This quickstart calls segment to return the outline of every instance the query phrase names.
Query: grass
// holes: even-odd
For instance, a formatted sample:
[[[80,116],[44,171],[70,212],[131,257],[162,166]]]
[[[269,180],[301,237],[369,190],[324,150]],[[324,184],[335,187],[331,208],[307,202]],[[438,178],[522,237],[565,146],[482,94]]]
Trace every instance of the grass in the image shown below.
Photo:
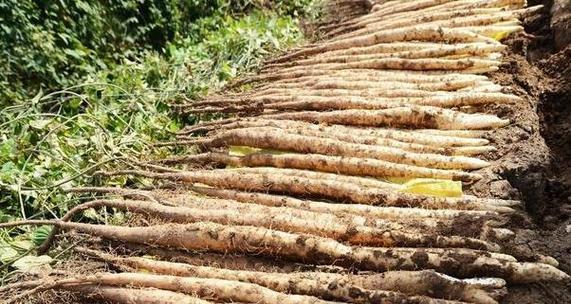
[[[66,188],[82,185],[97,185],[101,182],[91,174],[96,170],[125,166],[137,159],[164,156],[172,151],[153,148],[150,143],[171,138],[173,133],[186,124],[195,123],[196,116],[178,116],[169,111],[168,103],[194,98],[221,87],[229,80],[258,66],[262,57],[299,42],[303,39],[296,10],[290,15],[281,16],[269,10],[255,9],[241,15],[220,14],[198,20],[188,33],[179,33],[181,38],[168,44],[162,52],[145,49],[139,52],[136,60],[123,58],[115,66],[92,73],[76,85],[64,89],[47,92],[40,91],[33,97],[14,101],[0,111],[0,222],[21,219],[58,218],[82,198],[65,192]],[[0,253],[1,271],[5,275],[16,269],[24,269],[40,259],[51,262],[56,260],[30,256],[35,244],[40,244],[49,228],[43,227],[36,229],[24,227],[0,232]],[[87,212],[85,216],[91,221],[103,222],[121,220],[121,213]],[[116,178],[107,186],[127,186],[130,181],[125,178]],[[59,248],[59,254],[66,253],[66,248]],[[177,153],[183,153],[186,149],[178,149]]]

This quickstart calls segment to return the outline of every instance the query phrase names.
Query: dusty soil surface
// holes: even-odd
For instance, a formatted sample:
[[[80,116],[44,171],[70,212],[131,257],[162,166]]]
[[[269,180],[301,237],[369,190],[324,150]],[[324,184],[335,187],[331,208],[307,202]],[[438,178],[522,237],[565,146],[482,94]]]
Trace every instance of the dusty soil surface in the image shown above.
[[[530,5],[542,3],[546,6],[544,14],[525,19],[526,34],[518,34],[504,42],[510,47],[506,52],[505,65],[497,72],[490,75],[495,82],[506,87],[508,91],[523,98],[525,102],[515,105],[495,105],[486,110],[511,118],[513,124],[506,128],[491,132],[487,136],[498,147],[498,151],[486,156],[495,161],[495,165],[483,171],[485,178],[470,187],[469,191],[479,195],[523,200],[525,212],[513,217],[511,224],[517,235],[513,243],[513,255],[535,252],[552,256],[559,261],[561,269],[571,274],[571,47],[568,43],[562,46],[555,38],[570,35],[571,18],[564,19],[557,18],[557,26],[552,28],[553,20],[552,14],[563,15],[560,7],[551,13],[552,1],[530,1]],[[510,287],[510,293],[503,303],[571,303],[571,282],[557,284],[538,284]]]

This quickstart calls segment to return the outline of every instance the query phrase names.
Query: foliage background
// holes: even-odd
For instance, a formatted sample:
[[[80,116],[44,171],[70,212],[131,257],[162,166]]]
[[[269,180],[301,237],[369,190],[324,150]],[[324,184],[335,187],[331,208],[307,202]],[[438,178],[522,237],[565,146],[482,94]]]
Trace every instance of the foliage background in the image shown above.
[[[169,151],[150,148],[150,143],[168,138],[185,123],[192,123],[197,117],[182,117],[169,112],[168,103],[205,94],[209,90],[220,88],[226,82],[237,75],[255,68],[263,56],[300,42],[303,38],[300,21],[314,16],[317,10],[312,0],[267,1],[263,0],[43,0],[5,0],[0,3],[0,222],[22,218],[58,218],[77,202],[78,198],[65,192],[65,188],[80,185],[95,185],[98,181],[89,174],[96,169],[108,169],[136,159],[159,156]],[[42,230],[23,228],[0,231],[0,269],[6,273],[14,268],[14,262],[31,251],[34,242],[41,242]],[[124,179],[114,179],[116,186],[124,186],[128,181]],[[90,220],[106,221],[100,214],[92,214]]]

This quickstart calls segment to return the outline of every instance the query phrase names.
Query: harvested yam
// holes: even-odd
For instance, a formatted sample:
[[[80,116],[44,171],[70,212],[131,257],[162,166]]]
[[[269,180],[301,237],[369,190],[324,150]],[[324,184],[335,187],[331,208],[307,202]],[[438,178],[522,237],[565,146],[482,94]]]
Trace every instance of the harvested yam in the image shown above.
[[[472,156],[488,152],[496,151],[496,148],[492,146],[483,146],[449,147],[436,147],[424,144],[410,143],[399,141],[394,139],[368,135],[356,136],[352,133],[330,132],[323,132],[318,129],[306,128],[305,127],[297,128],[293,126],[287,130],[291,133],[302,135],[336,139],[346,142],[362,144],[384,146],[398,148],[407,151],[421,153],[466,156]],[[196,137],[186,136],[176,136],[180,143],[190,142],[196,139]],[[168,158],[157,162],[170,163],[176,163],[176,159],[183,159],[186,157],[180,157]],[[265,125],[254,123],[247,127],[272,127],[278,125],[273,123]],[[473,175],[474,179],[479,178],[475,175]],[[221,132],[224,128],[219,129]]]
[[[486,129],[503,127],[509,124],[509,120],[501,119],[494,115],[476,114],[467,114],[451,110],[431,107],[412,107],[406,107],[394,108],[383,110],[347,110],[324,112],[299,112],[264,115],[259,117],[269,119],[277,119],[298,120],[316,123],[341,124],[360,126],[404,126],[422,128],[449,129],[454,130],[471,129]]]
[[[247,100],[258,99],[262,100],[251,105],[242,106],[233,104],[214,107],[198,107],[183,111],[187,114],[230,113],[243,113],[242,116],[276,115],[284,111],[321,111],[344,110],[388,110],[396,108],[406,108],[420,106],[440,107],[447,108],[465,106],[476,106],[493,102],[495,100],[476,98],[465,98],[459,99],[453,96],[447,97],[435,92],[431,92],[412,90],[379,91],[382,95],[389,93],[390,97],[374,95],[377,91],[373,90],[362,93],[355,93],[351,90],[312,90],[306,91],[285,92],[281,94],[261,97],[251,97],[236,99],[232,102],[247,104]],[[517,99],[513,97],[512,101]]]
[[[159,274],[231,280],[257,284],[272,289],[276,291],[315,296],[320,298],[352,302],[361,302],[355,296],[364,297],[373,303],[381,299],[385,301],[394,297],[403,298],[404,294],[428,296],[445,299],[461,299],[465,301],[480,303],[494,303],[495,301],[485,289],[495,291],[504,287],[505,283],[499,280],[498,285],[490,285],[480,286],[469,281],[450,278],[432,271],[390,271],[382,274],[364,275],[352,275],[316,272],[282,273],[272,273],[256,271],[241,271],[158,261],[136,257],[120,257],[81,248],[79,251],[103,260],[118,267],[126,266],[141,271],[149,271]],[[362,289],[360,293],[350,292],[351,287]],[[425,303],[432,303],[432,299],[424,298]],[[333,289],[328,287],[333,285],[338,287]],[[491,279],[492,284],[497,283]]]
[[[489,166],[487,162],[474,158],[459,156],[446,156],[435,154],[424,154],[408,152],[400,149],[373,145],[357,144],[345,142],[336,139],[292,134],[280,129],[272,128],[250,128],[230,130],[217,134],[212,138],[200,139],[186,143],[198,145],[205,150],[225,146],[245,146],[303,153],[313,153],[317,154],[367,158],[389,161],[398,164],[405,164],[422,167],[446,169],[477,169]],[[385,176],[407,176],[402,171],[393,173],[387,172]],[[410,167],[411,171],[416,169]],[[415,176],[413,173],[408,176]]]
[[[382,109],[401,106],[402,107],[407,106],[414,103],[422,98],[434,97],[445,95],[444,92],[435,92],[410,89],[384,90],[372,89],[369,91],[358,91],[346,89],[316,89],[308,88],[306,89],[276,89],[260,96],[254,95],[240,96],[218,99],[210,99],[205,101],[197,102],[189,110],[185,110],[186,113],[205,113],[212,112],[213,108],[222,113],[231,113],[237,110],[233,109],[248,108],[259,107],[261,109],[252,114],[262,113],[263,110],[282,110],[282,108],[289,106],[297,110],[349,108]],[[207,106],[211,106],[211,110],[206,112]],[[341,100],[335,103],[337,99]]]
[[[444,75],[432,75],[420,74],[411,70],[408,74],[393,70],[391,71],[369,70],[358,69],[360,70],[349,69],[347,70],[330,71],[320,70],[310,70],[307,75],[299,75],[295,73],[289,75],[298,77],[280,79],[276,79],[274,83],[285,83],[311,81],[325,81],[329,80],[348,81],[361,81],[394,82],[416,84],[426,84],[464,80],[481,81],[486,81],[487,77],[482,75],[460,74],[453,73]]]
[[[493,103],[513,103],[522,100],[515,96],[498,93],[472,93],[442,94],[438,92],[432,92],[413,90],[400,90],[388,91],[371,89],[363,93],[357,93],[353,90],[341,89],[278,89],[264,96],[256,96],[234,99],[227,102],[245,103],[249,100],[258,103],[247,108],[259,107],[261,112],[263,109],[276,110],[333,110],[362,109],[377,110],[418,105],[447,108],[465,106],[475,106]],[[221,112],[241,111],[243,109],[232,105],[228,107],[221,103],[225,107],[214,108]],[[197,107],[195,111],[185,111],[189,113],[207,113],[204,108]]]
[[[341,55],[332,55],[326,56],[327,53],[318,56],[285,63],[269,64],[263,68],[268,69],[285,68],[295,66],[311,66],[319,64],[336,63],[344,63],[359,62],[378,59],[387,58],[414,59],[435,58],[460,55],[469,56],[481,56],[496,52],[500,52],[505,49],[505,45],[499,45],[480,43],[467,44],[449,45],[444,44],[436,47],[417,50],[411,50],[389,53],[372,53]],[[365,51],[371,51],[369,46]]]
[[[161,304],[206,304],[211,302],[177,292],[159,289],[149,289],[127,288],[115,287],[96,284],[84,285],[63,285],[53,287],[55,289],[59,289],[69,291],[90,299],[94,299],[106,301],[110,301],[114,303],[121,303],[130,304],[134,303]]]
[[[400,258],[398,269],[418,269],[419,265],[423,265],[431,267],[438,271],[460,277],[479,276],[485,275],[490,276],[495,276],[503,278],[510,282],[526,283],[555,276],[561,280],[567,280],[569,276],[550,265],[538,263],[519,263],[513,261],[513,257],[505,260],[505,256],[493,256],[489,253],[458,249],[458,251],[429,249],[407,248],[395,248],[393,249],[356,247],[353,251],[359,261],[363,261],[364,264],[358,265],[363,269],[369,269],[380,266],[374,262],[380,258],[384,260],[396,256]],[[458,260],[471,261],[466,264]],[[486,270],[478,272],[478,268]],[[456,269],[451,272],[450,269]]]
[[[430,218],[437,219],[454,219],[460,217],[465,217],[475,219],[481,217],[494,217],[498,215],[496,212],[467,210],[441,209],[434,210],[414,208],[384,207],[354,204],[330,203],[312,200],[304,200],[291,197],[264,193],[238,191],[234,190],[191,186],[185,188],[182,192],[167,190],[161,190],[147,191],[116,188],[85,187],[69,189],[73,192],[99,192],[116,194],[135,199],[142,199],[151,198],[151,201],[158,201],[165,205],[182,206],[195,206],[202,205],[206,208],[237,208],[236,201],[246,205],[250,203],[275,207],[288,207],[322,213],[333,214],[337,217],[344,218],[346,214],[358,216],[393,220],[413,218],[421,218],[423,222],[428,222]],[[210,200],[207,196],[223,199],[231,201]],[[359,220],[356,222],[366,224],[370,219],[363,221]],[[348,223],[355,223],[351,219]]]
[[[267,191],[305,196],[310,195],[344,202],[373,205],[419,207],[434,209],[442,208],[466,210],[479,210],[503,212],[514,212],[512,208],[503,201],[468,197],[455,198],[430,196],[398,192],[393,189],[381,188],[375,188],[349,183],[332,180],[321,180],[289,175],[280,173],[280,169],[273,169],[272,173],[262,172],[258,173],[248,172],[241,172],[237,170],[215,170],[189,171],[177,173],[158,173],[133,170],[126,170],[111,172],[100,172],[100,174],[111,176],[128,174],[157,179],[166,179],[193,184],[198,183],[220,188],[243,190]]]
[[[284,273],[306,271],[342,273],[346,273],[348,270],[339,266],[317,265],[312,265],[294,262],[289,260],[285,260],[274,257],[255,255],[206,252],[203,250],[189,251],[154,247],[142,244],[126,243],[121,243],[113,241],[105,241],[105,243],[117,249],[114,253],[129,256],[145,256],[160,260],[193,265],[213,267],[234,270],[259,271],[267,272]]]
[[[428,247],[451,247],[481,249],[496,251],[500,249],[498,245],[472,238],[453,236],[449,237],[416,233],[410,233],[393,230],[375,228],[357,225],[349,225],[339,221],[329,221],[330,217],[316,213],[304,212],[308,216],[304,218],[285,213],[286,209],[279,212],[266,208],[264,213],[239,213],[233,210],[200,209],[196,208],[166,206],[153,202],[129,200],[99,200],[77,206],[77,209],[82,210],[95,207],[111,207],[134,212],[152,215],[160,219],[182,223],[211,222],[229,225],[251,226],[264,227],[278,230],[315,235],[333,239],[350,244],[372,246],[405,247],[409,246]]]
[[[375,69],[384,70],[389,69],[427,71],[433,70],[454,71],[472,69],[485,69],[499,66],[500,62],[495,60],[477,59],[451,59],[429,58],[410,59],[402,58],[382,58],[380,59],[371,59],[353,62],[333,63],[325,63],[306,66],[297,66],[279,69],[281,73],[290,73],[314,68],[328,70],[361,69]],[[267,70],[263,72],[271,73],[274,70]]]
[[[454,75],[458,74],[475,77],[486,77],[481,75],[472,75],[475,73],[481,74],[482,73],[494,71],[496,68],[480,69],[476,70],[472,69],[467,69],[463,71],[458,71],[454,72],[448,71],[444,73],[439,71],[410,71],[388,70],[360,69],[322,70],[313,68],[308,70],[292,72],[280,72],[268,74],[263,74],[241,79],[234,82],[229,87],[235,87],[254,82],[285,80],[296,79],[302,77],[328,75],[341,75],[349,73],[353,74],[358,73],[368,77],[374,76],[393,81],[399,80],[415,82],[426,81],[440,77],[445,77],[450,74]]]
[[[0,228],[12,227],[25,224],[44,225],[55,225],[65,230],[72,230],[114,240],[189,250],[205,249],[216,252],[256,253],[324,264],[335,264],[347,266],[354,266],[362,270],[386,271],[390,269],[401,270],[436,269],[436,271],[460,277],[484,275],[500,277],[514,283],[526,283],[544,281],[565,280],[570,278],[567,274],[550,265],[538,263],[521,263],[505,260],[506,255],[493,254],[488,252],[464,249],[430,249],[349,247],[330,239],[282,232],[257,227],[241,226],[227,226],[211,223],[202,223],[182,225],[173,224],[144,227],[122,227],[103,225],[96,225],[44,220],[30,220],[28,221],[0,224]],[[227,287],[230,283],[200,279],[165,278],[161,276],[141,277],[130,274],[117,274],[109,275],[103,274],[79,281],[112,285],[123,285],[127,281],[135,287],[153,287],[169,290],[176,284],[178,292],[193,293],[198,286],[209,286],[209,290],[218,290],[220,284]],[[219,289],[218,298],[251,302],[251,298],[237,297],[237,293],[232,293],[232,297],[223,296],[224,291]],[[241,286],[252,295],[261,293],[250,286]],[[121,283],[113,284],[114,279],[100,280],[107,276],[119,276]],[[167,284],[155,285],[158,280]],[[263,301],[265,296],[256,300]],[[153,282],[152,285],[141,282]],[[287,301],[292,299],[286,298],[281,301]],[[71,279],[71,283],[78,282]]]
[[[190,108],[200,110],[207,106],[217,106],[224,112],[233,112],[231,107],[244,106],[250,106],[254,111],[256,106],[264,106],[271,110],[278,103],[303,103],[311,105],[312,103],[334,103],[336,97],[342,97],[338,104],[333,104],[330,108],[343,108],[360,107],[373,109],[417,104],[448,107],[486,104],[491,103],[510,103],[522,100],[515,96],[501,93],[494,89],[495,85],[486,85],[473,87],[469,90],[460,89],[454,92],[424,90],[429,88],[441,89],[430,84],[424,85],[400,83],[396,82],[387,84],[394,87],[384,88],[385,83],[366,81],[335,81],[309,82],[299,83],[287,83],[281,88],[268,88],[256,92],[226,97],[213,96],[205,100],[179,106],[181,110]],[[475,82],[471,81],[458,82],[467,85]],[[322,108],[327,108],[327,104],[323,104]]]
[[[211,302],[181,293],[159,289],[119,287],[97,284],[83,284],[79,285],[73,284],[59,284],[57,280],[47,281],[43,284],[38,286],[38,281],[30,281],[7,285],[11,289],[24,289],[36,286],[35,288],[21,293],[11,298],[6,298],[5,304],[14,303],[20,303],[30,297],[33,297],[37,292],[50,289],[69,293],[73,293],[73,297],[91,301],[96,300],[115,303],[133,304],[134,303],[161,304],[206,304]]]
[[[408,232],[425,233],[429,231],[434,234],[446,236],[453,235],[484,239],[502,240],[513,236],[513,232],[507,229],[500,229],[489,227],[489,223],[498,216],[494,212],[445,210],[433,210],[414,208],[378,207],[359,205],[333,204],[317,201],[301,200],[291,197],[280,196],[261,193],[253,193],[202,187],[189,187],[189,190],[164,190],[144,191],[144,195],[141,199],[151,197],[153,201],[157,201],[170,206],[181,206],[195,208],[222,210],[234,210],[240,213],[276,214],[288,214],[303,219],[313,218],[317,212],[322,220],[333,223],[338,222],[349,225],[366,226],[388,230],[399,230]],[[117,188],[88,188],[75,188],[73,192],[93,192],[114,193],[130,198],[139,198],[140,190],[134,191]],[[467,230],[463,227],[468,222],[471,228]],[[68,214],[72,213],[81,207],[75,207]]]
[[[478,80],[468,79],[453,80],[440,83],[412,83],[393,81],[383,81],[341,80],[332,81],[327,78],[322,79],[315,79],[304,82],[292,83],[283,83],[278,88],[278,84],[271,84],[265,89],[259,90],[248,96],[261,96],[270,93],[279,92],[278,89],[297,89],[310,88],[315,90],[320,89],[346,89],[351,90],[374,89],[406,89],[432,91],[452,91],[472,86],[478,83]]]
[[[488,140],[480,138],[464,138],[468,136],[454,135],[456,134],[479,134],[486,131],[469,130],[436,130],[437,134],[433,131],[419,131],[415,130],[411,131],[390,129],[374,128],[358,128],[340,125],[319,125],[302,121],[284,120],[272,120],[256,118],[245,118],[247,119],[223,121],[214,121],[192,127],[184,131],[182,134],[188,134],[193,132],[206,131],[221,131],[241,128],[262,127],[272,127],[291,130],[294,130],[296,134],[323,137],[329,137],[350,142],[366,144],[370,144],[377,143],[378,138],[386,138],[406,143],[414,143],[438,147],[484,146],[488,144]],[[363,140],[358,139],[348,140],[348,133]],[[421,134],[422,133],[430,133],[429,135]]]
[[[405,42],[401,43],[382,43],[364,47],[359,47],[326,52],[310,58],[322,59],[335,57],[378,54],[390,57],[401,57],[395,54],[399,54],[409,58],[420,57],[411,55],[416,53],[423,54],[430,53],[434,54],[430,57],[440,56],[439,52],[446,50],[456,50],[456,54],[462,54],[481,55],[493,52],[500,52],[504,50],[505,46],[501,44],[475,43],[468,43],[448,44],[425,42]]]
[[[332,42],[328,42],[309,48],[304,49],[284,55],[271,61],[274,62],[282,62],[303,56],[308,56],[329,51],[374,45],[380,43],[420,40],[421,41],[441,41],[449,43],[462,42],[486,42],[496,44],[497,42],[483,36],[478,35],[468,31],[455,29],[450,29],[431,26],[421,26],[414,28],[398,29],[383,31],[359,37],[350,38]]]
[[[466,216],[474,219],[478,217],[496,216],[498,213],[487,211],[463,210],[440,209],[434,210],[415,208],[384,207],[355,204],[343,204],[339,203],[333,204],[317,201],[303,200],[291,197],[263,193],[247,192],[243,192],[234,190],[199,187],[192,187],[191,190],[198,193],[219,198],[230,199],[246,203],[254,203],[269,206],[285,206],[307,210],[338,215],[344,213],[374,218],[390,219],[409,218],[418,219],[418,221],[429,221],[428,218],[441,219],[453,219],[459,217]]]
[[[234,167],[266,167],[289,168],[303,169],[350,175],[381,177],[420,177],[469,181],[477,180],[480,176],[476,174],[459,171],[434,169],[398,164],[375,159],[340,156],[331,156],[316,154],[278,154],[280,155],[257,153],[242,157],[234,156],[222,153],[211,152],[206,154],[192,155],[161,160],[160,162],[165,164],[182,163],[196,164],[213,163],[223,164]]]
[[[50,281],[47,285],[44,280],[26,282],[28,288],[35,287],[34,290],[39,291],[60,288],[73,291],[76,287],[80,287],[86,284],[93,285],[116,286],[130,286],[138,288],[152,288],[186,294],[219,301],[237,301],[245,303],[265,303],[269,304],[282,303],[300,304],[307,303],[315,304],[322,303],[334,303],[320,300],[314,297],[298,295],[286,295],[258,285],[234,281],[213,279],[205,279],[136,273],[101,273],[96,275],[82,276]],[[204,303],[202,302],[190,302],[193,303]]]

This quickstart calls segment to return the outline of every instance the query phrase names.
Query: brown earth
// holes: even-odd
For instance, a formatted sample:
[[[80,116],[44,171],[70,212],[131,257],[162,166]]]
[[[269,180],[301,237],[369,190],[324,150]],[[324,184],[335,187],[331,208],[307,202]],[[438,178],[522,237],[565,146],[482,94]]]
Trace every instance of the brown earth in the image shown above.
[[[486,110],[512,119],[512,126],[491,132],[487,136],[498,148],[497,152],[488,154],[486,158],[495,160],[493,167],[483,170],[485,178],[470,187],[469,191],[478,195],[520,199],[525,202],[525,211],[512,218],[512,227],[517,233],[512,245],[513,255],[535,252],[552,256],[559,261],[561,269],[571,274],[571,66],[571,46],[566,38],[571,36],[570,4],[566,1],[555,0],[556,4],[552,12],[553,1],[530,1],[530,5],[542,3],[546,6],[544,13],[524,20],[527,34],[521,33],[504,41],[509,47],[505,54],[505,63],[499,71],[490,75],[495,82],[504,86],[506,90],[523,98],[524,102],[514,105],[495,105]],[[531,303],[571,303],[571,282],[563,283],[536,284],[512,287],[504,303],[524,304]]]

